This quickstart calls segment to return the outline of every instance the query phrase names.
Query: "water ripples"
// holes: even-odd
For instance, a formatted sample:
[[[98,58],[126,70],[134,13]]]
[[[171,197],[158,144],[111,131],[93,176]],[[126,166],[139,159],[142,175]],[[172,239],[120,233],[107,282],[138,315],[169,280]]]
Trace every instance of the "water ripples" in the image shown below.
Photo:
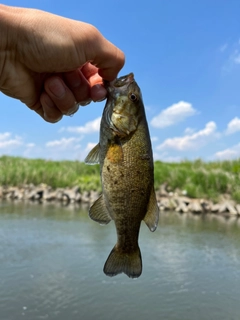
[[[28,320],[48,319],[55,320],[77,319],[86,320],[98,319],[111,320],[133,319],[144,320],[150,318],[174,320],[216,320],[239,320],[240,306],[238,302],[240,294],[240,227],[238,223],[197,216],[182,215],[171,213],[161,215],[158,229],[152,234],[143,224],[140,234],[140,243],[143,259],[143,275],[137,280],[128,279],[124,274],[110,279],[103,274],[102,267],[116,239],[115,229],[112,223],[105,227],[100,226],[88,219],[87,213],[72,212],[69,216],[69,210],[49,208],[49,214],[41,212],[41,207],[34,206],[33,210],[28,209],[25,213],[16,206],[13,212],[8,214],[6,208],[4,214],[0,214],[0,319],[7,320],[23,319]]]

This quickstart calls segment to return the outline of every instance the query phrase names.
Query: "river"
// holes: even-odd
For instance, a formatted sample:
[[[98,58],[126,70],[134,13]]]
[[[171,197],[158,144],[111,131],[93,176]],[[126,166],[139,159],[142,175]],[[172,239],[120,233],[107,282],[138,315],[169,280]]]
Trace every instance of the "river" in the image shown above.
[[[170,212],[161,214],[158,229],[152,234],[143,222],[140,233],[140,245],[143,261],[143,272],[141,277],[133,280],[122,274],[112,278],[105,276],[102,270],[104,263],[116,240],[115,228],[113,222],[106,226],[101,226],[88,218],[87,208],[61,207],[60,205],[46,204],[0,202],[0,320],[36,320],[40,319],[57,320],[137,320],[155,319],[172,320],[240,320],[240,220],[233,218],[228,219],[214,215],[202,215],[182,214]]]

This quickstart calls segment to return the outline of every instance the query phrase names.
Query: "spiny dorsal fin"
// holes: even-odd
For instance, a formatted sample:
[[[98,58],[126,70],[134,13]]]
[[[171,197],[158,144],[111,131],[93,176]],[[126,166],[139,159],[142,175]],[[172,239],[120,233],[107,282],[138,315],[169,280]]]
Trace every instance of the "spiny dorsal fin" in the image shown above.
[[[151,192],[149,201],[148,206],[147,212],[144,218],[145,223],[152,232],[156,230],[158,224],[159,216],[159,208],[157,203],[156,198],[154,187],[153,187]]]
[[[90,218],[95,221],[101,224],[108,224],[111,220],[111,218],[108,213],[107,207],[106,207],[103,195],[101,195],[93,204],[90,208],[89,213]]]
[[[87,156],[84,161],[85,163],[91,165],[100,163],[99,162],[99,156],[100,148],[100,144],[98,143],[89,153]]]

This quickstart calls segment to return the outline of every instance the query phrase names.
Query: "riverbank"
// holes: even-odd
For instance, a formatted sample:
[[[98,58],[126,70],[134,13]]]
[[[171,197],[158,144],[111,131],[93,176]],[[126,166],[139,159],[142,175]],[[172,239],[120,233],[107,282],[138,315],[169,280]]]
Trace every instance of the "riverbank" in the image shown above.
[[[175,210],[181,212],[192,212],[196,213],[207,212],[220,213],[227,212],[234,215],[240,215],[240,158],[239,160],[216,162],[204,162],[200,160],[192,161],[184,161],[177,163],[166,163],[159,161],[154,162],[154,182],[159,206],[161,211],[170,210]],[[0,199],[40,201],[57,201],[65,203],[84,203],[91,204],[99,195],[101,191],[101,185],[99,173],[100,169],[98,164],[90,166],[78,161],[55,161],[40,159],[28,159],[17,157],[1,156],[0,162]]]
[[[75,204],[86,204],[90,206],[99,196],[100,192],[92,190],[93,191],[85,191],[81,192],[78,186],[71,188],[60,188],[54,189],[48,185],[42,184],[35,186],[32,184],[27,185],[23,185],[20,187],[0,187],[0,200],[19,201],[27,201],[43,203],[45,202],[52,203],[60,203],[64,205]],[[222,197],[218,204],[213,202],[213,201],[205,199],[195,199],[176,193],[165,191],[165,185],[162,185],[156,192],[157,201],[160,209],[160,211],[174,211],[182,213],[186,213],[190,212],[195,214],[210,213],[236,216],[240,216],[240,205],[228,197]]]

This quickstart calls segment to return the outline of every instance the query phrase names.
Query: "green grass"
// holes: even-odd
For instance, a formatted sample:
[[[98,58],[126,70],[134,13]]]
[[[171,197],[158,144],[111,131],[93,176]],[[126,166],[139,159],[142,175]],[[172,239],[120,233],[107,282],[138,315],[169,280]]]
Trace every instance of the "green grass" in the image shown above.
[[[239,160],[218,162],[203,162],[202,160],[190,161],[183,161],[179,163],[166,163],[159,161],[155,161],[155,188],[158,189],[162,183],[166,183],[169,191],[181,190],[186,190],[188,196],[195,198],[201,197],[216,200],[218,199],[219,195],[226,194],[230,195],[235,201],[240,202],[240,158]],[[96,190],[100,192],[101,188],[98,165],[90,166],[78,161],[51,161],[40,159],[27,159],[16,157],[1,156],[0,159],[0,185],[18,186],[31,183],[35,185],[42,183],[52,186],[53,188],[60,187],[70,187],[78,185],[82,191],[87,190]]]
[[[214,200],[218,199],[219,195],[226,194],[230,195],[233,199],[239,202],[240,200],[240,159],[234,161],[212,162],[205,162],[198,160],[192,162],[188,161],[184,161],[179,163],[165,163],[158,161],[155,162],[155,188],[157,189],[162,183],[166,183],[169,191],[175,191],[178,187],[178,189],[187,191],[187,195],[193,198],[200,198],[202,197]]]
[[[51,161],[40,159],[27,159],[15,157],[2,156],[4,157],[0,157],[0,185],[18,186],[25,184],[33,183],[35,185],[39,185],[40,183],[44,183],[53,187],[53,188],[62,187],[70,187],[78,185],[83,190],[99,190],[101,189],[99,173],[99,165],[89,166],[77,161]]]

